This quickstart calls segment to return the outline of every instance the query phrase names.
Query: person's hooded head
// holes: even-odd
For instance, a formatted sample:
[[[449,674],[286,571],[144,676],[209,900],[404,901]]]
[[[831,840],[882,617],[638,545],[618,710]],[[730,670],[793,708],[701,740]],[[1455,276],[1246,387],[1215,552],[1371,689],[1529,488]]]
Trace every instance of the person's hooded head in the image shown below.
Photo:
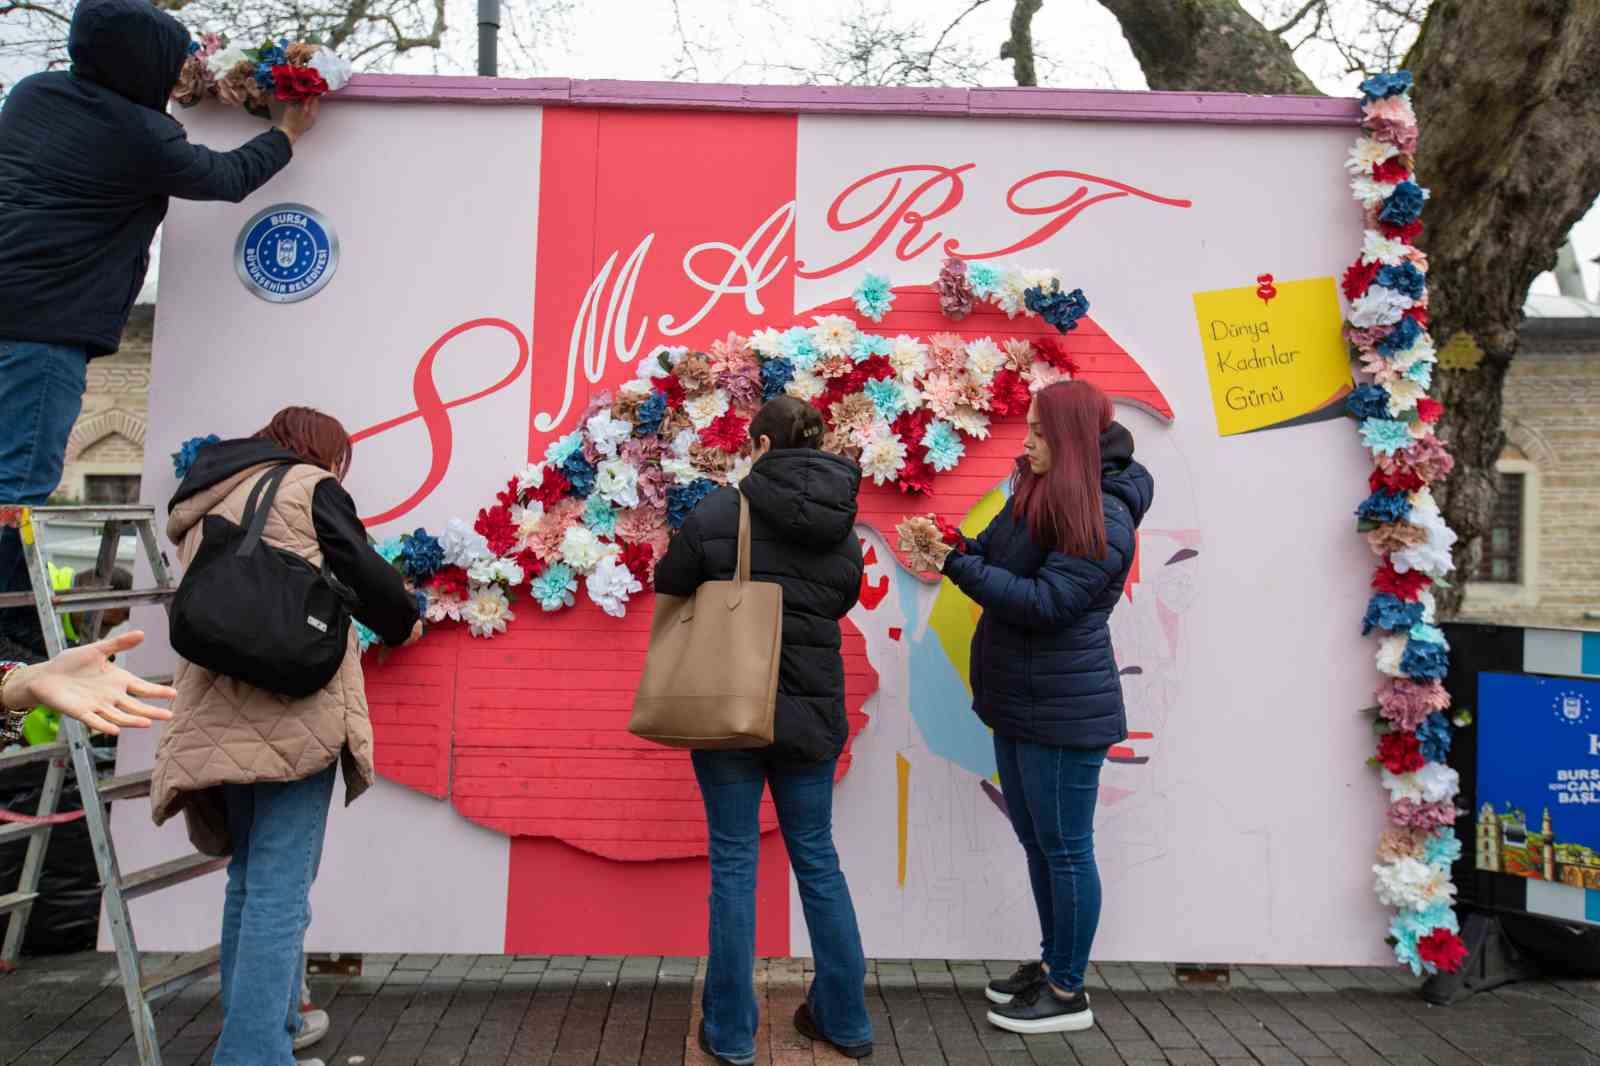
[[[177,20],[145,0],[79,0],[71,22],[68,45],[73,75],[111,90],[142,106],[163,112],[188,55],[190,34]]]

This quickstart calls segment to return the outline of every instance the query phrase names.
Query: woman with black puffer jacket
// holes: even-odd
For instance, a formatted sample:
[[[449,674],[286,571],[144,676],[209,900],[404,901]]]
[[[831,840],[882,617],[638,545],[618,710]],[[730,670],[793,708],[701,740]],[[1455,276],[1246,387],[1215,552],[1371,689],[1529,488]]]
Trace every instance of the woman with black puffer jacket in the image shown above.
[[[798,399],[782,396],[766,404],[750,424],[756,462],[738,486],[711,494],[690,514],[655,571],[656,592],[688,598],[704,581],[731,580],[736,572],[740,493],[750,502],[751,580],[778,583],[783,593],[782,641],[773,743],[768,749],[695,751],[691,754],[709,825],[711,880],[708,969],[703,996],[702,1049],[721,1063],[741,1066],[754,1061],[758,1008],[754,989],[755,901],[762,791],[769,785],[802,901],[816,965],[815,980],[794,1021],[805,1037],[827,1042],[851,1059],[871,1054],[873,1032],[864,1001],[865,959],[852,902],[832,839],[831,816],[835,768],[848,734],[840,621],[858,601],[864,563],[854,528],[861,471],[851,460],[818,450],[825,430],[818,411]]]
[[[1025,454],[1019,458],[1009,503],[976,540],[968,540],[947,556],[943,572],[984,610],[972,642],[970,673],[976,712],[992,730],[1004,799],[1027,861],[1042,932],[1042,961],[1023,964],[1011,978],[993,982],[987,990],[992,1025],[1024,1034],[1086,1030],[1094,1021],[1082,986],[1100,910],[1100,882],[1093,851],[1093,822],[1100,772],[1109,749],[1128,735],[1120,681],[1108,625],[1134,559],[1136,530],[1153,500],[1153,478],[1133,457],[1133,436],[1114,420],[1110,399],[1090,382],[1072,381],[1048,386],[1036,395],[1029,411]]]

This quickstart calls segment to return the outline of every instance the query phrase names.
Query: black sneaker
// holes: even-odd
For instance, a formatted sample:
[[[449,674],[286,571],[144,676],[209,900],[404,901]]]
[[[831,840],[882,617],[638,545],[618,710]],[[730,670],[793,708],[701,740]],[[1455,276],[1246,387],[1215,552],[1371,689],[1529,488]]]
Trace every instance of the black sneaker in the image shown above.
[[[703,1053],[719,1066],[753,1066],[754,1058],[741,1063],[717,1054],[712,1050],[707,1037],[704,1020],[702,1020],[698,1029],[698,1044]]]
[[[1012,1004],[997,1007],[987,1013],[987,1019],[992,1025],[1010,1032],[1026,1035],[1085,1031],[1093,1027],[1094,1021],[1087,994],[1081,990],[1070,999],[1064,1000],[1055,995],[1044,981],[1016,994]]]
[[[794,1017],[794,1025],[801,1035],[813,1041],[826,1043],[848,1059],[863,1059],[872,1056],[874,1048],[872,1043],[847,1046],[836,1044],[823,1035],[813,1019],[808,1004],[802,1002]]]
[[[992,1003],[1003,1006],[1011,1003],[1016,995],[1045,980],[1042,961],[1020,964],[1010,977],[991,981],[986,988],[986,997]]]

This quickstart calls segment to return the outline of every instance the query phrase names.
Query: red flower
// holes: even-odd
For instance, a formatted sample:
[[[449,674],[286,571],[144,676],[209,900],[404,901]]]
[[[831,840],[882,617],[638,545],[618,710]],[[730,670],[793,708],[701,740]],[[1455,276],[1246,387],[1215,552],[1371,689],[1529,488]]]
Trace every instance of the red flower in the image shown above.
[[[487,540],[490,551],[496,556],[502,556],[510,553],[517,540],[516,526],[512,523],[509,506],[503,503],[492,508],[480,510],[474,529]]]
[[[530,581],[543,573],[546,565],[531,547],[522,549],[516,553],[513,559],[523,571],[526,579]]]
[[[1074,378],[1079,372],[1079,366],[1067,351],[1064,340],[1060,338],[1044,338],[1034,341],[1034,345],[1042,361]]]
[[[465,570],[457,566],[445,566],[423,582],[424,587],[444,596],[465,599],[468,593],[468,576]]]
[[[1407,732],[1391,732],[1381,737],[1378,744],[1377,756],[1381,764],[1393,774],[1405,774],[1421,769],[1425,762],[1420,750],[1420,745],[1414,734]]]
[[[1419,473],[1408,467],[1396,467],[1388,469],[1375,469],[1369,477],[1369,488],[1370,492],[1385,491],[1396,493],[1410,493],[1422,489],[1426,483]]]
[[[506,489],[498,493],[496,497],[498,503],[508,508],[523,503],[523,498],[519,488],[518,478],[514,477],[508,481]]]
[[[841,397],[862,391],[868,381],[887,379],[895,376],[895,371],[886,356],[874,355],[854,366],[846,375],[830,383],[830,391],[838,387]]]
[[[1395,571],[1390,561],[1386,560],[1375,572],[1371,587],[1378,591],[1390,593],[1405,602],[1417,602],[1421,592],[1431,584],[1431,578],[1415,569],[1402,574]]]
[[[1019,373],[1008,368],[996,373],[991,384],[991,412],[998,417],[1011,417],[1025,414],[1031,402],[1031,391]]]
[[[914,454],[909,454],[900,468],[896,483],[901,492],[907,494],[923,494],[931,492],[936,471],[922,458]]]
[[[1410,175],[1410,169],[1401,157],[1397,155],[1374,165],[1373,170],[1373,177],[1375,181],[1387,183],[1398,183],[1408,179]]]
[[[739,416],[736,410],[730,407],[728,411],[711,422],[699,435],[699,441],[708,447],[720,449],[731,454],[737,454],[748,440],[749,421]]]
[[[668,374],[655,380],[655,390],[663,394],[666,398],[669,409],[677,409],[683,406],[686,399],[686,389],[674,374]]]
[[[1419,218],[1408,223],[1400,225],[1380,220],[1378,224],[1381,232],[1388,238],[1401,240],[1407,243],[1413,243],[1421,234],[1423,230],[1423,223]]]
[[[1375,278],[1381,264],[1377,262],[1366,263],[1359,260],[1348,268],[1343,276],[1342,286],[1347,299],[1354,300],[1365,294]]]
[[[906,444],[910,454],[915,454],[922,445],[922,440],[933,420],[933,413],[925,408],[915,411],[902,414],[892,423],[892,431]]]
[[[1426,307],[1414,306],[1405,310],[1404,315],[1415,320],[1420,327],[1427,329],[1429,325],[1430,321],[1429,313]]]
[[[545,466],[542,483],[529,491],[526,495],[529,502],[537,501],[547,509],[554,508],[568,493],[571,486],[565,475],[556,466]]]
[[[1439,401],[1430,397],[1423,397],[1418,400],[1416,409],[1419,417],[1424,423],[1434,423],[1442,416],[1443,406]]]
[[[280,101],[295,102],[321,96],[331,90],[321,73],[311,67],[300,67],[284,64],[271,67],[275,96]]]
[[[1453,973],[1460,969],[1468,954],[1463,941],[1458,935],[1441,926],[1418,941],[1418,955],[1421,960],[1436,967],[1440,971]]]
[[[654,550],[651,545],[643,543],[623,543],[620,560],[640,583],[648,587],[651,582],[651,575],[654,558]]]
[[[960,549],[964,544],[964,538],[958,527],[951,523],[942,516],[934,515],[934,521],[940,532],[942,541],[946,544],[954,546]]]

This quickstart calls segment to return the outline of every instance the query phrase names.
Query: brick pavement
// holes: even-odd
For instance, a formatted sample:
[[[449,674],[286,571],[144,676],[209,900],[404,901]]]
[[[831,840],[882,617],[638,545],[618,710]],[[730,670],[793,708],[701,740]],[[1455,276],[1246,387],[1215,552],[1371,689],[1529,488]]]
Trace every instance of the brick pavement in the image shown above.
[[[1088,1034],[1021,1038],[988,1027],[981,987],[991,974],[1009,972],[1010,964],[878,961],[869,979],[869,1003],[878,1032],[877,1066],[1247,1066],[1456,1066],[1560,1066],[1600,1063],[1600,982],[1541,982],[1509,987],[1451,1008],[1430,1008],[1416,995],[1416,981],[1389,971],[1243,967],[1226,988],[1180,989],[1166,965],[1096,965],[1090,983],[1099,1025]],[[705,1062],[695,1046],[698,959],[462,956],[369,956],[362,977],[312,979],[314,996],[334,1019],[330,1036],[311,1052],[336,1066],[697,1066]],[[0,979],[0,1066],[137,1066],[111,958],[82,955],[27,962],[21,973]],[[799,960],[776,960],[757,969],[765,1009],[757,1060],[765,1066],[811,1066],[848,1060],[799,1038],[789,1022],[807,977]],[[158,1013],[167,1066],[205,1064],[221,1023],[215,978],[164,1003]]]

